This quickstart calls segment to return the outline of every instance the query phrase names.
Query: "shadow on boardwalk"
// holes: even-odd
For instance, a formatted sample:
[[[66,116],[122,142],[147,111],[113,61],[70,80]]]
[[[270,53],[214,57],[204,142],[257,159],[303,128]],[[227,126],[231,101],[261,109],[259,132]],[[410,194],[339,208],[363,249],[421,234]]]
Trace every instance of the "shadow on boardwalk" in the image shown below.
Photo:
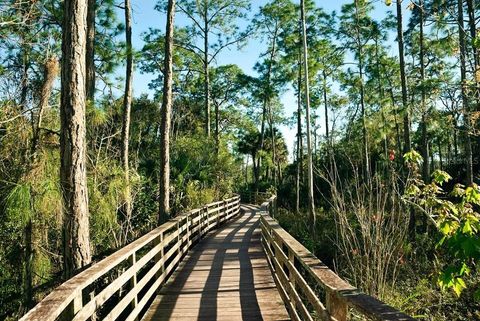
[[[226,225],[211,233],[192,250],[180,265],[170,280],[162,289],[145,316],[143,320],[255,320],[289,320],[288,315],[275,286],[260,243],[259,216],[256,212],[256,207],[243,205],[244,213]]]

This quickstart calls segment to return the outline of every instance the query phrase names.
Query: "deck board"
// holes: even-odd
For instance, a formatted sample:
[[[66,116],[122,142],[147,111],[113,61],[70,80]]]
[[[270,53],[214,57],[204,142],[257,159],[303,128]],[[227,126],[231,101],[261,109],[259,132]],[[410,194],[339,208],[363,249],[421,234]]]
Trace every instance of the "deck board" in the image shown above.
[[[194,248],[185,258],[167,283],[162,288],[144,317],[143,321],[186,320],[224,320],[228,321],[245,320],[290,320],[288,314],[277,290],[267,263],[260,241],[259,216],[255,207],[244,206],[245,213],[226,225],[211,233]]]

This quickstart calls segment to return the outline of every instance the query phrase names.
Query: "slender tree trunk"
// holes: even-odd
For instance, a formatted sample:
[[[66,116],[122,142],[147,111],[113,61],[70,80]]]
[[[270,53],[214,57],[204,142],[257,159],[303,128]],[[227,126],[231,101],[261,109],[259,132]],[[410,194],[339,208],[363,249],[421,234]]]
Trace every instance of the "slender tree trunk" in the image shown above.
[[[60,146],[61,166],[60,173],[63,198],[64,220],[63,226],[64,238],[64,274],[67,278],[71,276],[79,269],[91,262],[89,231],[88,195],[86,169],[86,129],[85,116],[86,98],[85,91],[86,71],[85,67],[87,0],[64,0],[64,13],[62,47],[62,59],[61,106],[60,111],[61,125]]]
[[[277,178],[278,172],[276,158],[276,144],[273,120],[273,114],[272,109],[270,103],[268,108],[269,112],[269,122],[271,135],[272,153],[272,160],[273,168],[272,173],[274,181],[274,186],[276,190],[277,187]]]
[[[87,32],[86,55],[86,92],[87,100],[92,104],[94,103],[95,87],[95,64],[94,57],[95,53],[94,49],[95,43],[95,34],[96,30],[95,26],[96,10],[96,0],[88,0],[87,19]]]
[[[423,161],[422,170],[423,180],[428,183],[430,179],[430,170],[429,147],[427,121],[426,93],[424,88],[425,84],[425,55],[424,32],[424,24],[425,20],[424,15],[424,1],[420,0],[419,4],[420,8],[420,51],[420,66],[421,88],[421,111],[422,113],[420,126],[421,130],[421,150]]]
[[[306,126],[307,148],[307,156],[308,178],[308,210],[310,218],[312,233],[315,237],[315,225],[316,221],[314,197],[313,167],[312,160],[312,151],[310,123],[310,102],[309,83],[308,60],[308,48],[306,30],[306,23],[305,0],[301,0],[301,12],[303,48],[304,77],[305,98],[306,114]]]
[[[370,180],[370,167],[369,152],[366,122],[365,94],[364,81],[363,58],[363,54],[361,41],[360,34],[360,15],[359,0],[355,0],[356,28],[358,64],[358,68],[360,80],[360,101],[362,120],[363,151],[364,157],[364,176],[366,180]]]
[[[27,106],[28,84],[28,70],[29,68],[28,59],[29,54],[28,53],[28,49],[24,48],[23,47],[21,51],[22,75],[21,83],[20,102],[21,110],[23,111],[28,109]],[[21,46],[24,47],[25,45]]]
[[[48,103],[52,90],[55,79],[58,73],[59,67],[58,59],[55,57],[47,60],[45,64],[43,84],[41,88],[38,112],[33,130],[30,159],[30,167],[32,171],[35,168],[37,160],[37,155],[41,128],[44,110],[48,107]],[[29,219],[24,230],[25,250],[24,285],[24,306],[29,309],[32,305],[33,299],[33,269],[34,249],[33,234],[34,227],[32,219]],[[35,195],[31,192],[31,204],[33,204]]]
[[[31,150],[33,156],[37,152],[37,148],[39,140],[40,130],[42,124],[44,112],[48,106],[49,101],[53,87],[54,82],[59,70],[59,63],[57,58],[54,57],[47,60],[45,64],[43,84],[42,85],[40,94],[39,107],[35,126],[34,126],[32,142]]]
[[[131,191],[129,169],[129,149],[130,127],[132,95],[133,73],[133,59],[132,36],[131,0],[125,0],[125,17],[126,39],[126,73],[125,88],[123,104],[122,142],[122,147],[121,151],[122,157],[122,163],[125,174],[126,192],[125,190],[126,196],[124,210],[125,219],[127,225],[125,231],[125,241],[129,234],[130,230],[130,223],[132,212],[132,206]]]
[[[478,77],[480,77],[480,55],[477,46],[473,45],[472,47],[472,51],[474,59],[474,73],[473,78],[475,85],[474,96],[477,100],[477,111],[480,110],[480,104],[479,102],[480,98],[480,94],[479,81]],[[477,35],[477,26],[476,22],[475,11],[476,5],[475,0],[466,0],[467,4],[467,9],[469,20],[468,18],[469,23],[470,39],[476,39]]]
[[[402,144],[401,139],[400,128],[398,118],[398,109],[395,107],[397,106],[395,97],[393,89],[394,87],[392,81],[392,80],[388,75],[387,78],[389,89],[389,94],[391,103],[394,111],[394,115],[396,134],[396,139],[397,149],[399,157],[398,159],[402,160],[403,158],[402,156],[401,158],[402,152]]]
[[[301,121],[302,111],[301,88],[302,76],[302,62],[301,47],[299,47],[298,73],[297,82],[297,152],[297,162],[296,185],[296,213],[299,214],[300,212],[300,185],[302,169],[302,125]]]
[[[260,150],[262,150],[264,146],[265,134],[265,127],[267,120],[267,115],[270,119],[272,117],[269,113],[270,109],[270,92],[271,86],[270,82],[271,78],[271,74],[273,66],[273,60],[276,54],[276,45],[278,33],[278,26],[275,26],[274,34],[272,40],[272,45],[270,53],[269,62],[267,71],[265,89],[263,102],[262,115],[261,129],[260,136]],[[261,157],[259,157],[257,166],[260,170],[261,162]]]
[[[258,164],[256,160],[256,153],[252,153],[252,162],[254,178],[255,190],[258,191],[259,177],[259,169],[257,164]]]
[[[39,143],[41,127],[43,118],[43,114],[48,105],[49,100],[53,86],[53,84],[59,69],[58,61],[55,57],[50,59],[45,63],[44,78],[41,90],[38,112],[33,131],[31,146],[30,163],[31,171],[35,168],[37,160],[37,155]],[[33,301],[33,271],[34,249],[33,239],[34,227],[32,219],[29,219],[24,230],[25,242],[25,262],[24,285],[24,304],[26,308],[30,308]],[[35,196],[32,192],[31,195],[31,204],[33,204]],[[32,207],[32,213],[34,210],[32,205]]]
[[[460,58],[461,87],[462,102],[463,106],[463,111],[465,122],[465,143],[466,165],[466,181],[467,185],[472,185],[473,183],[472,149],[471,135],[470,134],[471,130],[470,109],[467,94],[466,63],[466,54],[465,31],[464,27],[463,6],[463,0],[457,0],[458,8],[458,26],[459,36]]]
[[[402,96],[402,104],[404,116],[403,120],[404,138],[404,146],[403,153],[407,153],[411,150],[410,127],[410,111],[408,105],[407,82],[406,76],[405,57],[404,50],[403,29],[402,4],[402,0],[396,0],[397,22],[397,39],[399,55],[400,67],[401,88]]]
[[[439,139],[438,142],[438,146],[439,156],[439,160],[440,170],[443,170],[444,169],[443,162],[443,160],[442,145]]]
[[[380,101],[379,108],[381,112],[382,121],[384,129],[383,138],[383,144],[385,160],[388,160],[388,145],[387,134],[385,129],[387,125],[386,120],[385,112],[383,108],[383,103],[385,99],[384,89],[383,84],[384,83],[381,71],[381,66],[379,54],[379,41],[378,36],[375,39],[375,54],[377,77],[377,85]]]
[[[457,121],[455,121],[454,128],[454,155],[456,160],[458,160],[459,153],[458,142],[458,126]]]
[[[214,102],[215,108],[215,144],[216,154],[218,155],[220,141],[219,132],[219,116],[220,118],[219,111],[219,104]]]
[[[323,81],[322,86],[323,84],[323,95],[324,105],[325,125],[325,129],[327,144],[327,149],[329,149],[330,141],[329,125],[328,106],[327,87],[327,76],[325,70],[323,70],[322,73]]]
[[[207,137],[211,137],[211,123],[210,100],[210,86],[209,63],[209,31],[208,6],[205,2],[204,7],[204,66],[204,80],[205,102],[206,124],[205,123]]]
[[[160,128],[161,144],[160,174],[159,195],[159,224],[164,223],[170,216],[170,138],[171,112],[173,101],[172,87],[173,83],[173,53],[174,31],[175,0],[169,0],[168,3],[165,42],[164,78],[162,107],[161,112],[161,130]]]

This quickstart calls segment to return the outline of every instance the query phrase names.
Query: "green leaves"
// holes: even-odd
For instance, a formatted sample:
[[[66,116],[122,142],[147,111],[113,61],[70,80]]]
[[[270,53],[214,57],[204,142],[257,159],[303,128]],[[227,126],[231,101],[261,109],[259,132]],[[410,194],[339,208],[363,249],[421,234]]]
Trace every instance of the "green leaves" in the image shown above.
[[[432,173],[432,177],[435,182],[440,185],[441,185],[445,182],[447,182],[451,180],[453,178],[446,172],[441,170],[437,170]]]
[[[465,191],[465,200],[466,202],[478,205],[480,205],[480,193],[478,189],[478,186],[474,185],[474,186],[467,187]]]
[[[409,165],[413,169],[414,179],[410,179],[405,190],[405,195],[420,207],[435,223],[442,236],[436,245],[436,251],[445,251],[450,257],[449,265],[440,272],[437,281],[442,290],[450,289],[459,297],[467,286],[463,278],[469,275],[472,267],[476,265],[480,257],[480,214],[475,211],[475,206],[480,204],[480,192],[477,185],[466,187],[460,184],[454,186],[450,193],[446,194],[440,186],[453,179],[446,171],[436,170],[432,175],[432,182],[426,185],[418,176],[418,167]],[[404,155],[406,163],[417,165],[421,162],[421,155],[413,151]],[[444,199],[447,194],[451,199]]]
[[[407,163],[413,163],[419,165],[423,162],[423,158],[422,157],[417,151],[413,150],[411,150],[411,151],[405,154],[404,157],[404,161]]]
[[[33,213],[31,203],[31,187],[30,183],[19,183],[12,188],[6,199],[5,205],[7,214],[10,220],[19,222],[22,227],[26,226],[26,225],[33,217]]]
[[[465,281],[459,276],[466,275],[469,270],[467,267],[462,266],[459,270],[455,267],[450,267],[440,274],[437,281],[442,290],[451,289],[453,290],[455,294],[459,297],[464,289],[467,287]]]

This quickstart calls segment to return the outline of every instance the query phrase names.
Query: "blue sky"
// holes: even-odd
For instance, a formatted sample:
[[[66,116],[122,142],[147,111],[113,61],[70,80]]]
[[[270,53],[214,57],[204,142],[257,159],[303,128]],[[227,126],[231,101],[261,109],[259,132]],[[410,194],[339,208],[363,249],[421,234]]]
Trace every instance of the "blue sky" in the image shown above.
[[[153,9],[156,1],[132,0],[133,18],[133,43],[137,51],[143,47],[143,43],[141,34],[151,28],[165,29],[165,14],[159,12]],[[249,39],[249,41],[243,49],[239,51],[234,47],[226,50],[217,58],[217,65],[236,64],[241,67],[244,72],[248,74],[255,75],[253,67],[258,59],[260,53],[266,50],[265,45],[256,39]],[[139,96],[144,93],[152,94],[148,87],[148,83],[154,76],[143,74],[136,70],[134,77],[134,96]],[[291,90],[287,90],[281,99],[284,106],[285,113],[285,117],[290,117],[296,109],[296,100]],[[335,11],[339,12],[343,4],[352,2],[353,0],[348,1],[336,0],[316,0],[317,6],[321,7],[327,12]],[[295,129],[287,126],[281,126],[280,128],[286,140],[290,155],[292,155],[295,137]],[[374,18],[381,19],[385,16],[387,10],[394,10],[394,5],[387,7],[383,0],[376,0],[375,5]],[[268,2],[267,0],[256,0],[252,2],[252,16],[258,12],[258,8]],[[188,23],[188,19],[181,15],[176,15],[176,24],[181,25]],[[391,54],[396,55],[396,43],[393,43],[394,35],[391,35]],[[319,121],[321,125],[324,122],[323,117],[323,112],[319,112],[320,117]],[[403,5],[405,8],[408,2],[404,1]],[[323,133],[324,129],[321,127],[319,133]],[[122,19],[123,15],[118,17]]]

